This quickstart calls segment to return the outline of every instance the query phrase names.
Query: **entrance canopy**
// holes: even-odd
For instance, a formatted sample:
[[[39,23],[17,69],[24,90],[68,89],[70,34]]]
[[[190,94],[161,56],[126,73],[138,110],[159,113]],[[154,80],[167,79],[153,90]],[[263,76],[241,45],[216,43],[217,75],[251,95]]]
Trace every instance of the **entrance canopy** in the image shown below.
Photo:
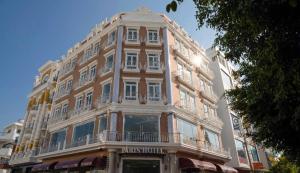
[[[217,170],[216,166],[212,163],[205,161],[198,160],[189,158],[179,158],[179,165],[181,169],[193,168],[197,168],[203,170],[211,171],[215,171],[216,172]]]
[[[235,169],[231,167],[224,165],[216,164],[216,165],[218,169],[219,170],[223,173],[237,173],[239,172]]]
[[[58,162],[55,162],[51,163],[43,163],[35,165],[32,167],[32,171],[34,172],[43,171],[47,171],[54,168],[54,167],[57,163]]]
[[[83,167],[89,167],[93,166],[94,167],[98,167],[100,168],[105,167],[106,163],[106,157],[101,157],[103,158],[97,157],[87,157],[89,158],[85,158],[81,163],[80,166]]]
[[[79,167],[81,162],[84,158],[80,158],[82,159],[72,160],[70,160],[58,162],[55,166],[55,169],[62,169],[75,168]]]

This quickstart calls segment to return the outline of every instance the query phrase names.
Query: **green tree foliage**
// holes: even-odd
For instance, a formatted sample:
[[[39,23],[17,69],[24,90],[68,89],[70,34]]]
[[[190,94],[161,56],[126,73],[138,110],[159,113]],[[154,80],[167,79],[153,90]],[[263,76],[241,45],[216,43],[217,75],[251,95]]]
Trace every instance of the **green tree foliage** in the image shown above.
[[[270,168],[269,173],[300,173],[300,167],[288,161],[285,157],[281,157],[280,159],[279,157],[279,160],[274,162],[272,167]]]
[[[271,147],[278,151],[283,151],[290,161],[296,161],[300,164],[300,7],[300,0],[194,0],[196,7],[196,17],[199,27],[206,25],[216,30],[217,33],[214,46],[219,46],[221,50],[225,53],[226,58],[237,64],[239,68],[236,75],[240,78],[240,86],[226,93],[226,95],[231,102],[231,106],[240,114],[246,122],[252,124],[256,130],[250,134],[256,142],[261,142],[267,147]],[[183,0],[173,1],[165,7],[167,11],[176,11],[177,7]]]

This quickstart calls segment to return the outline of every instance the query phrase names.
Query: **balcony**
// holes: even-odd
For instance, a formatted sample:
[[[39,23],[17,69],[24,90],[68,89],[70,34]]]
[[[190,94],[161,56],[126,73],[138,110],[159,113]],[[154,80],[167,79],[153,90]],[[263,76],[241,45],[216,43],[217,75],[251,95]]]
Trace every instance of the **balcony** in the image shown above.
[[[176,101],[174,105],[176,108],[180,108],[179,109],[190,114],[197,114],[197,110],[195,106],[196,105],[188,104],[183,103],[185,102],[178,101],[177,102]]]
[[[93,106],[91,105],[86,105],[86,106],[72,110],[69,111],[69,115],[70,113],[71,117],[74,116],[79,116],[88,112],[92,110],[93,108]]]
[[[178,82],[184,85],[192,90],[195,90],[195,87],[194,87],[192,78],[190,74],[186,72],[181,73],[183,74],[178,73],[180,72],[174,71],[172,73],[173,78]]]
[[[46,157],[50,155],[53,155],[64,152],[69,152],[74,153],[75,150],[80,151],[88,149],[98,148],[102,146],[116,146],[116,147],[141,145],[154,146],[165,146],[177,148],[184,148],[190,150],[193,152],[198,151],[209,154],[217,155],[224,158],[230,158],[229,152],[220,147],[214,147],[204,142],[200,142],[199,140],[185,136],[179,133],[171,133],[161,134],[154,132],[146,132],[128,131],[124,133],[117,132],[113,131],[104,131],[93,138],[88,135],[78,140],[68,144],[64,141],[50,147],[42,147],[39,152],[38,157]]]
[[[65,68],[62,69],[59,74],[59,78],[61,78],[69,74],[73,71],[74,71],[75,67],[75,62],[73,66],[69,66]]]
[[[97,102],[97,108],[100,109],[107,106],[107,104],[108,106],[110,102],[111,104],[111,99],[110,95],[106,95],[99,97],[99,98]]]
[[[174,50],[174,54],[178,56],[183,60],[190,65],[191,65],[193,64],[187,52],[186,53],[181,49],[178,47],[174,46],[170,47]]]
[[[196,70],[199,74],[200,73],[210,80],[212,80],[214,77],[214,75],[213,71],[209,69],[210,68],[203,66],[205,65],[201,65],[197,67],[196,66]]]
[[[57,100],[61,98],[70,94],[71,93],[71,89],[66,89],[62,90],[56,93],[54,97],[54,100]]]
[[[0,157],[9,158],[11,156],[12,152],[12,148],[1,148],[0,151]]]
[[[80,88],[93,82],[96,80],[96,76],[92,76],[94,77],[88,77],[78,80],[80,81],[74,84],[74,89],[76,90]]]
[[[208,100],[213,103],[217,103],[218,99],[218,98],[212,91],[208,91],[200,87],[200,95],[207,99]]]

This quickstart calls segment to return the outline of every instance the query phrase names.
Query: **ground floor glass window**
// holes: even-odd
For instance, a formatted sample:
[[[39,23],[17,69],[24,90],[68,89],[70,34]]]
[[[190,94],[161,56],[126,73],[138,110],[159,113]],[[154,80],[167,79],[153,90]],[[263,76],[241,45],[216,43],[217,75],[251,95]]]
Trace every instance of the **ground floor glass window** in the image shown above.
[[[160,160],[123,160],[123,169],[122,173],[160,173]]]

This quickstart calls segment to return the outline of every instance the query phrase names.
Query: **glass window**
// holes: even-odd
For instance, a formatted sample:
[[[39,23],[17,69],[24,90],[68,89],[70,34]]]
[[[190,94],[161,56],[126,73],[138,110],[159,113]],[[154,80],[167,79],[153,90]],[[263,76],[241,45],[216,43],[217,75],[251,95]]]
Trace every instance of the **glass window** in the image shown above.
[[[249,148],[251,155],[251,157],[252,161],[257,162],[259,162],[259,158],[257,150],[255,146],[250,145]]]
[[[59,150],[63,149],[63,147],[66,135],[66,131],[64,130],[62,131],[53,133],[51,136],[50,146],[50,150],[54,150],[61,149]]]
[[[62,114],[65,115],[67,114],[68,110],[68,104],[64,104],[62,108]]]
[[[218,134],[214,132],[207,129],[205,129],[205,140],[207,143],[209,145],[215,148],[219,148],[220,147]]]
[[[181,44],[179,40],[177,39],[175,39],[175,49],[180,50]]]
[[[188,122],[181,119],[178,119],[177,123],[179,132],[182,136],[181,141],[182,142],[186,144],[192,145],[196,145],[197,143],[198,137],[197,133],[197,129],[196,125],[193,124]]]
[[[129,41],[136,42],[138,38],[138,36],[137,29],[128,29],[127,34],[127,40]]]
[[[74,129],[73,139],[73,143],[80,145],[81,144],[85,144],[87,137],[88,135],[91,138],[93,135],[94,126],[94,122],[91,122],[81,125],[76,126]]]
[[[248,164],[246,153],[245,147],[243,142],[239,140],[235,140],[236,150],[237,150],[238,158],[240,163]]]
[[[178,63],[177,66],[177,71],[180,78],[184,78],[184,68],[182,64]]]
[[[90,92],[86,94],[86,103],[85,101],[86,105],[86,108],[90,108],[92,104],[92,98],[93,94],[94,93]]]
[[[126,82],[125,85],[125,99],[128,100],[136,100],[137,98],[137,83],[135,82]]]
[[[76,110],[80,110],[83,106],[83,96],[80,96],[76,98],[76,102],[75,107]]]
[[[129,69],[137,69],[137,55],[138,57],[137,53],[127,53],[126,56],[126,68]]]
[[[107,117],[105,116],[100,116],[99,121],[100,119],[99,128],[99,133],[104,132],[102,131],[107,130]]]
[[[148,58],[149,64],[148,68],[151,70],[159,70],[160,68],[160,62],[159,55],[157,54],[148,54]]]
[[[181,107],[182,107],[188,110],[193,111],[195,110],[195,97],[186,91],[182,90],[180,90],[180,101]]]
[[[152,43],[157,43],[158,41],[158,31],[156,30],[148,30],[148,34],[149,42]]]
[[[129,141],[146,142],[157,142],[158,140],[159,135],[158,133],[159,131],[158,116],[150,115],[142,116],[129,115],[125,115],[124,134],[125,139]]]
[[[55,112],[54,116],[56,117],[60,116],[61,107],[57,107],[55,110]]]
[[[203,91],[205,91],[205,82],[202,80],[200,80],[200,89]]]
[[[204,104],[203,107],[204,105],[204,116],[207,117],[208,117],[209,113],[209,110],[208,105]]]
[[[68,80],[67,83],[67,91],[70,91],[72,88],[72,83],[73,81],[72,80]]]
[[[99,53],[100,49],[100,42],[97,42],[94,47],[94,52],[92,53],[96,54]]]
[[[231,89],[232,88],[232,84],[230,76],[226,74],[223,70],[221,70],[221,74],[223,82],[224,88],[226,90]]]
[[[116,32],[114,31],[112,32],[108,35],[108,45],[114,44],[112,43],[116,40],[115,39]]]
[[[107,71],[111,70],[113,66],[113,55],[111,55],[106,58],[106,63],[105,68],[106,66]]]
[[[87,70],[84,71],[83,70],[80,74],[80,77],[79,82],[81,86],[86,80],[88,76]]]
[[[160,83],[155,83],[152,82],[148,83],[148,96],[149,100],[154,101],[159,101],[161,96],[160,95]]]
[[[104,84],[102,88],[102,97],[101,101],[102,103],[106,103],[110,98],[110,94],[111,84],[109,83],[105,84]]]
[[[95,65],[91,67],[90,70],[89,79],[92,80],[95,78],[96,74],[96,65]]]

